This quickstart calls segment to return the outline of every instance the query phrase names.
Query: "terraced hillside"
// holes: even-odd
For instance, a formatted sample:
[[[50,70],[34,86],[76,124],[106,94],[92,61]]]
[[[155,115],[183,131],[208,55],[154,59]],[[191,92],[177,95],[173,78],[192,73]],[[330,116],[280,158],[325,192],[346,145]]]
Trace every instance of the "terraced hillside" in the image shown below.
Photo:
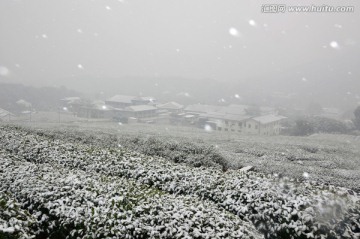
[[[272,174],[264,174],[256,172],[241,172],[237,170],[225,170],[222,156],[212,149],[203,148],[204,145],[197,144],[191,149],[191,141],[184,149],[175,147],[173,151],[183,155],[177,160],[156,156],[151,156],[139,153],[117,144],[104,145],[95,135],[92,139],[79,134],[70,141],[67,137],[44,130],[35,130],[6,126],[2,126],[0,132],[0,238],[27,238],[32,236],[39,238],[221,238],[360,238],[360,204],[358,195],[351,190],[305,180],[296,180]],[[197,157],[201,163],[195,165],[188,156]],[[214,162],[211,157],[218,157]]]

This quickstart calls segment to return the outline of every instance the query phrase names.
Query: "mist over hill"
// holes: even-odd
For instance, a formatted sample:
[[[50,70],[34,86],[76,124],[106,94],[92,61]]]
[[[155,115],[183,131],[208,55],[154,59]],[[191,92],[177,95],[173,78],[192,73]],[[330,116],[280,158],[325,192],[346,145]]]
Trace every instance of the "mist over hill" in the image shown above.
[[[59,107],[60,103],[60,99],[65,97],[76,96],[81,94],[73,90],[70,90],[65,87],[38,87],[28,86],[20,84],[0,83],[0,107],[6,109],[20,109],[19,104],[16,103],[20,100],[22,100],[30,103],[32,108],[36,110],[55,110]],[[24,111],[26,109],[23,107]]]

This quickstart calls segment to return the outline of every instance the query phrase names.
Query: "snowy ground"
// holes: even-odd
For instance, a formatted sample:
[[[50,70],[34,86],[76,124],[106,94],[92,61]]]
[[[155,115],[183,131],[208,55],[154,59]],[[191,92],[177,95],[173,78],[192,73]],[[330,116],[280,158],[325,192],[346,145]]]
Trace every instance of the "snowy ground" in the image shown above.
[[[303,175],[303,182],[274,174],[269,175],[255,172],[244,173],[237,170],[229,170],[225,172],[216,166],[195,167],[189,162],[174,162],[166,158],[142,155],[118,144],[117,140],[124,140],[123,136],[114,138],[113,133],[135,133],[131,126],[120,127],[120,131],[114,132],[115,125],[97,125],[90,131],[91,125],[70,127],[63,125],[54,132],[54,126],[36,125],[35,130],[11,127],[2,127],[0,131],[0,230],[5,236],[24,237],[31,235],[38,237],[63,238],[66,234],[70,238],[187,238],[262,238],[261,233],[268,238],[360,238],[360,205],[358,195],[348,189],[335,187],[331,185],[312,182],[307,175]],[[215,135],[191,132],[198,137],[193,141],[199,145],[193,149],[199,150],[208,143],[200,142]],[[152,128],[154,134],[161,139],[170,139],[171,129],[163,130],[170,135],[162,135],[160,129]],[[178,128],[177,137],[183,137],[190,132],[183,128]],[[137,129],[142,132],[143,137],[151,137],[144,130],[144,126],[137,125]],[[249,152],[240,152],[250,155],[252,148],[248,148]],[[307,147],[306,151],[316,151]],[[80,127],[80,131],[71,129]]]
[[[274,136],[247,136],[235,134],[228,134],[216,132],[209,132],[201,129],[186,127],[151,125],[141,124],[127,125],[125,124],[121,125],[109,122],[85,122],[77,123],[73,123],[31,124],[29,125],[34,128],[41,128],[54,130],[60,132],[70,131],[71,132],[79,132],[91,138],[97,137],[102,138],[107,138],[111,136],[116,136],[117,142],[106,140],[99,140],[95,143],[101,143],[105,146],[112,146],[120,144],[124,144],[123,139],[127,138],[137,137],[145,140],[151,138],[155,138],[161,141],[190,142],[197,143],[205,147],[214,147],[226,160],[227,167],[234,169],[249,165],[254,166],[257,172],[276,174],[300,179],[305,177],[308,180],[314,180],[339,186],[350,188],[360,193],[360,137],[345,135],[318,134],[306,137]],[[134,149],[138,149],[138,147],[131,145],[126,145]]]

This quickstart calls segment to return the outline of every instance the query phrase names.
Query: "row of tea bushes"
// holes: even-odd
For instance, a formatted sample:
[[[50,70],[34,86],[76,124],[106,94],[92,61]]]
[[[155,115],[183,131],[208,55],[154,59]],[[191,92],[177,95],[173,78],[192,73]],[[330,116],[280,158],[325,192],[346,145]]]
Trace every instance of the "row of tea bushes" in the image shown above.
[[[35,224],[39,229],[32,234],[37,237],[66,238],[260,238],[253,226],[230,213],[218,207],[209,200],[200,200],[196,196],[188,195],[181,196],[165,193],[161,191],[128,179],[111,176],[107,176],[97,173],[63,167],[49,163],[36,164],[22,160],[11,159],[6,153],[2,152],[0,164],[0,191],[9,193],[18,203],[26,213],[22,213],[22,222],[18,218],[18,213],[9,214],[6,209],[1,209],[1,217],[0,222],[7,221],[0,226],[0,230],[5,235],[13,235],[15,239],[19,234],[25,238],[29,223]],[[6,197],[6,204],[11,203],[13,199]],[[25,219],[31,216],[33,221]]]
[[[252,221],[257,228],[268,238],[356,238],[359,234],[360,217],[359,202],[357,195],[352,195],[345,189],[338,188],[328,185],[305,182],[300,183],[289,179],[255,173],[242,173],[238,171],[229,171],[225,173],[215,168],[195,168],[182,164],[175,164],[168,160],[162,158],[145,156],[122,148],[110,150],[81,144],[67,143],[60,141],[18,130],[4,129],[0,136],[2,147],[14,157],[29,161],[38,165],[49,163],[58,167],[81,170],[88,173],[98,173],[107,177],[115,177],[136,180],[137,182],[176,196],[186,195],[197,196],[202,200],[209,201],[246,221]]]

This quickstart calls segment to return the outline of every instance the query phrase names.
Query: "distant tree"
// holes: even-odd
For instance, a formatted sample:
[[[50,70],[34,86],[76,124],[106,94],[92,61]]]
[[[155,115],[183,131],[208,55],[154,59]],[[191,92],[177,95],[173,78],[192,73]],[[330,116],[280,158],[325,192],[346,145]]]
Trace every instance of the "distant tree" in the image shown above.
[[[307,120],[303,119],[298,119],[300,120],[296,120],[296,124],[295,127],[294,132],[293,134],[297,136],[303,136],[313,134],[315,130],[314,129],[313,125]]]
[[[360,130],[360,106],[359,106],[355,109],[354,114],[355,118],[353,120],[354,125],[357,130]]]

